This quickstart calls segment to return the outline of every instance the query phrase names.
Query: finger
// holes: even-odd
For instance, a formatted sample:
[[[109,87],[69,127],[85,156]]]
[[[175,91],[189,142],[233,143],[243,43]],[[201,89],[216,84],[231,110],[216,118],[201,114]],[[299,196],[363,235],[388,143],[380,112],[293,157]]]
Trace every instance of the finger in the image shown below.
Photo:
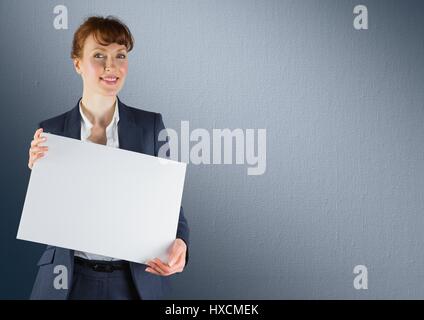
[[[160,275],[165,275],[165,274],[154,262],[150,261],[151,262],[147,263],[149,268],[154,271],[158,273]]]
[[[152,262],[155,267],[156,271],[158,268],[159,270],[162,274],[167,275],[174,271],[172,269],[172,268],[166,265],[161,261],[157,258]]]
[[[34,139],[37,139],[43,131],[43,128],[38,128],[40,129],[37,129],[34,135]]]
[[[31,153],[29,161],[34,161],[41,157],[43,157],[45,154],[45,152],[39,152],[35,153]]]
[[[35,139],[31,141],[31,147],[37,146],[37,145],[46,141],[48,139],[45,137],[41,137],[36,139]]]
[[[33,157],[34,162],[38,159],[45,156],[45,153],[42,152],[37,154]]]
[[[34,147],[30,148],[30,152],[33,154],[39,153],[40,152],[44,152],[48,151],[48,146],[40,146],[38,147]]]
[[[164,271],[169,275],[181,271],[183,266],[181,260],[176,260],[180,263],[176,263],[171,267],[166,264],[159,259],[155,260],[156,265]]]
[[[43,153],[39,153],[35,155],[30,157],[30,159],[28,165],[29,168],[32,169],[34,164],[37,159],[44,157],[45,154]]]
[[[153,269],[149,267],[148,266],[145,270],[145,271],[156,275],[161,276],[161,274]]]

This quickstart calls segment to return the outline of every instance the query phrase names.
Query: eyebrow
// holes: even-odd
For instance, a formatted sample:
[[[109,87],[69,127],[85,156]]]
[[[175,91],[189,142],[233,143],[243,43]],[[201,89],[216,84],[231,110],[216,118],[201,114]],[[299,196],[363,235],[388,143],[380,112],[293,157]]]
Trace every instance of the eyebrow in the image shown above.
[[[95,47],[91,52],[97,50],[106,51],[108,51],[103,48],[99,47]],[[125,50],[126,52],[126,48],[123,48],[115,50],[116,52],[123,51]]]

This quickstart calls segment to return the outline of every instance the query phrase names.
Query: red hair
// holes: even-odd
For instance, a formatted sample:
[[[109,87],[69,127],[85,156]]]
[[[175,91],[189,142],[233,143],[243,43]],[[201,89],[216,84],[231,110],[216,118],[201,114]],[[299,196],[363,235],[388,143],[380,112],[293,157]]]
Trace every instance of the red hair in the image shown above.
[[[121,21],[117,18],[112,16],[103,17],[99,16],[91,16],[84,21],[75,32],[72,45],[71,56],[72,59],[78,58],[82,58],[85,40],[93,33],[94,38],[99,44],[107,46],[108,45],[114,43],[125,46],[128,52],[132,50],[134,45],[134,39],[128,27]]]

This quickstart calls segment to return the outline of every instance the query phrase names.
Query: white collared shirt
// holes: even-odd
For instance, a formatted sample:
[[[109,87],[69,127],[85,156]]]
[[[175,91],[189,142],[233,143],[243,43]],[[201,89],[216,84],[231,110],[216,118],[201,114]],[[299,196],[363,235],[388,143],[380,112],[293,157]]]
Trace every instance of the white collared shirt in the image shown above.
[[[106,145],[112,147],[119,148],[118,129],[119,116],[118,105],[118,101],[116,98],[115,111],[111,123],[107,126],[106,131],[106,135],[107,141]],[[91,134],[91,129],[93,125],[84,114],[82,110],[81,99],[79,105],[79,109],[81,116],[81,141],[95,143],[87,139]],[[109,261],[120,260],[110,257],[84,252],[75,250],[75,255],[85,259],[94,260],[102,260]],[[99,218],[101,218],[101,212],[99,212]],[[95,230],[92,231],[95,232]]]

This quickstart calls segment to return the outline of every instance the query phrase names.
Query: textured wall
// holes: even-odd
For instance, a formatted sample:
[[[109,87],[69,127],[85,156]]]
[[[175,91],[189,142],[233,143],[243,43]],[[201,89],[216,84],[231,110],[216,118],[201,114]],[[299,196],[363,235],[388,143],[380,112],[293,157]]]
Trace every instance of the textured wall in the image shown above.
[[[247,176],[245,165],[189,165],[182,204],[191,227],[191,260],[184,273],[175,277],[173,298],[255,298],[259,299],[324,298],[424,298],[423,212],[424,204],[423,120],[424,36],[423,5],[421,1],[165,1],[21,1],[1,0],[0,5],[0,49],[1,137],[1,231],[0,298],[27,298],[36,272],[35,264],[43,246],[15,239],[30,172],[27,166],[28,147],[37,122],[68,110],[75,105],[82,92],[82,82],[74,72],[69,55],[72,35],[84,17],[93,14],[112,14],[124,19],[134,34],[137,43],[130,55],[130,72],[120,96],[125,103],[140,108],[161,112],[168,127],[179,129],[181,120],[190,120],[190,128],[267,128],[267,170],[263,176]],[[368,5],[370,30],[358,31],[353,28],[353,6],[360,3]],[[352,268],[359,264],[368,266],[369,290],[354,290]],[[53,29],[53,7],[64,3],[69,11],[69,30]],[[49,191],[46,185],[45,195],[48,202]]]

